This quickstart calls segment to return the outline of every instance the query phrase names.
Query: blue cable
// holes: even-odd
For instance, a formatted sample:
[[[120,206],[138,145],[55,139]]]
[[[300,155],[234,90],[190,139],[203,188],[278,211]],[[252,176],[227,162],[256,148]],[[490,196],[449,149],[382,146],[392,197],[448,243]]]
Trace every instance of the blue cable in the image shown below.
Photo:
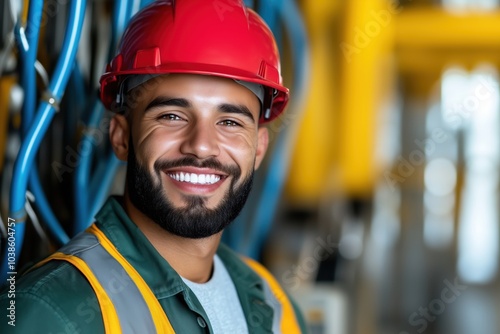
[[[254,0],[245,0],[244,2],[246,6],[250,8],[254,8]]]
[[[74,190],[75,192],[75,222],[73,230],[75,234],[82,231],[90,225],[95,214],[98,208],[103,204],[114,175],[119,165],[118,160],[114,157],[114,153],[111,151],[105,159],[97,159],[97,163],[96,172],[91,176],[92,159],[95,153],[95,150],[98,143],[94,143],[90,135],[85,132],[82,141],[82,146],[88,149],[85,154],[81,156],[79,165],[77,167]],[[111,41],[108,54],[108,60],[112,58],[114,54],[118,37],[122,35],[130,18],[138,8],[138,0],[130,1],[122,0],[115,4],[112,23]],[[104,108],[99,100],[95,99],[93,105],[87,128],[93,131],[100,131],[101,136],[107,135],[102,130],[99,124],[104,112]],[[139,7],[144,5],[144,1],[139,3]]]
[[[131,0],[129,4],[129,8],[127,14],[127,23],[142,7],[142,1],[140,0]]]
[[[122,163],[115,155],[112,151],[107,156],[107,157],[104,163],[100,164],[96,171],[95,176],[92,180],[91,187],[91,193],[95,196],[91,204],[89,212],[88,221],[91,222],[98,211],[105,201],[109,190],[116,174],[116,171]]]
[[[65,113],[64,122],[64,130],[63,143],[70,143],[74,142],[75,136],[78,132],[78,122],[82,115],[84,109],[87,103],[88,94],[85,85],[85,80],[81,72],[78,61],[75,61],[65,93],[67,95]]]
[[[115,49],[117,46],[119,36],[124,32],[126,25],[128,21],[130,7],[127,0],[119,0],[115,5],[113,16],[110,46],[108,54],[108,60],[112,59],[114,55]]]
[[[29,2],[29,8],[25,33],[26,45],[18,42],[22,65],[22,75],[20,79],[20,83],[24,90],[24,99],[21,112],[22,118],[21,131],[23,139],[24,138],[30,126],[36,106],[36,77],[35,64],[37,56],[38,43],[43,6],[43,0],[39,1],[34,0]],[[19,30],[18,40],[19,42],[21,38]]]
[[[156,0],[141,0],[141,8],[142,8],[150,4]]]
[[[89,153],[82,156],[78,167],[75,188],[75,206],[76,210],[74,232],[76,233],[87,228],[92,221],[95,214],[99,208],[104,203],[109,187],[110,187],[117,169],[120,165],[120,161],[115,157],[113,152],[109,152],[105,158],[99,158],[96,169],[91,178],[91,163],[96,144],[92,143],[88,135],[84,135],[81,145],[85,145],[90,149]],[[111,42],[109,52],[109,59],[111,59],[115,50],[117,38],[122,35],[129,20],[140,9],[153,1],[145,1],[135,0],[133,1],[121,1],[116,4],[113,16],[113,25]],[[103,115],[104,109],[101,103],[96,99],[87,128],[103,130],[97,126]],[[90,191],[85,191],[90,183]],[[105,135],[104,131],[101,135]]]
[[[289,123],[278,137],[270,159],[269,170],[264,181],[262,193],[255,208],[255,216],[246,215],[251,221],[249,235],[245,230],[238,233],[232,244],[238,247],[240,251],[253,258],[257,258],[270,231],[272,224],[285,182],[292,149],[292,144],[296,135],[293,126]],[[297,111],[296,119],[299,119],[302,111],[301,105],[305,99],[305,95],[308,79],[309,47],[306,29],[298,8],[294,0],[275,0],[276,7],[289,37],[292,49],[294,82],[292,86],[294,94],[290,105],[295,107]]]
[[[89,198],[90,206],[89,214],[86,220],[90,223],[99,209],[105,201],[109,189],[114,179],[114,177],[118,168],[122,163],[115,155],[113,151],[110,151],[104,160],[100,159],[94,175],[92,178],[90,191],[91,197]],[[127,13],[126,24],[135,15],[140,8],[142,8],[153,1],[145,1],[136,0],[129,2]],[[123,35],[123,31],[118,31],[119,35]]]
[[[89,214],[90,206],[89,202],[93,196],[92,195],[89,188],[91,176],[92,164],[92,160],[97,143],[94,142],[92,137],[88,132],[84,132],[81,141],[81,147],[86,149],[86,154],[81,155],[79,163],[76,169],[76,173],[74,181],[74,208],[75,210],[74,223],[72,231],[74,235],[86,229],[90,225]],[[112,28],[107,60],[112,58],[118,39],[117,34],[123,31],[125,28],[127,13],[129,7],[126,0],[121,0],[115,3],[112,20]],[[92,100],[90,116],[86,126],[87,130],[94,131],[99,131],[99,120],[101,119],[104,109],[100,101],[97,98]]]
[[[22,73],[20,83],[24,90],[24,98],[22,111],[21,138],[25,138],[31,124],[36,105],[36,78],[35,63],[37,59],[38,44],[43,6],[43,0],[41,1],[30,1],[26,30],[24,36],[19,25],[16,29],[16,38],[21,59],[22,69]],[[34,204],[47,226],[58,243],[62,244],[70,240],[60,225],[49,204],[40,181],[37,165],[33,165],[29,175],[29,187],[35,198]]]
[[[84,110],[86,110],[86,101],[87,93],[84,84],[84,79],[76,60],[69,80],[66,94],[70,97],[66,100],[68,104],[67,108],[71,111],[67,113],[65,128],[66,132],[71,129],[70,133],[78,133],[78,121],[84,117]],[[73,180],[73,199],[74,219],[73,223],[77,225],[79,224],[78,218],[81,217],[81,212],[86,210],[87,206],[85,201],[87,197],[83,194],[78,187],[78,183],[79,177],[82,177],[79,172],[81,171],[80,165],[82,160],[81,156],[87,153],[85,143],[83,143],[84,139],[83,137],[78,148],[78,160],[75,167],[75,174]],[[74,225],[70,227],[70,232],[73,237],[77,233]],[[73,142],[72,138],[68,138],[63,142]]]
[[[34,163],[30,172],[29,181],[29,187],[33,194],[35,198],[34,204],[43,218],[51,234],[55,239],[56,243],[59,245],[63,245],[67,243],[70,239],[66,232],[59,223],[57,218],[53,212],[41,185],[37,167]]]
[[[70,2],[70,10],[68,20],[68,28],[65,35],[60,58],[59,58],[54,71],[54,76],[51,81],[43,99],[39,107],[20,149],[14,166],[14,170],[10,193],[10,203],[9,205],[10,217],[16,219],[15,232],[15,258],[16,264],[19,259],[23,243],[26,222],[25,199],[29,174],[38,149],[55,113],[54,104],[60,101],[68,81],[75,58],[80,37],[85,13],[86,0],[74,0]],[[9,262],[8,252],[5,252],[4,258],[1,264],[0,275],[1,283],[5,280],[8,272],[15,270]]]
[[[73,233],[75,234],[83,230],[89,226],[93,217],[93,212],[91,208],[103,203],[97,200],[101,198],[98,194],[93,192],[89,185],[98,181],[101,175],[94,176],[91,180],[92,159],[94,155],[96,146],[100,143],[95,143],[88,133],[84,133],[81,143],[82,146],[87,148],[86,154],[81,156],[79,165],[77,166],[74,189],[75,206],[75,222],[73,228]],[[134,9],[133,3],[125,0],[121,0],[116,3],[114,9],[112,23],[111,39],[108,52],[108,61],[112,58],[114,54],[118,38],[123,33],[127,23]],[[92,131],[101,131],[101,127],[99,127],[99,122],[102,118],[104,112],[104,108],[101,102],[97,98],[92,102],[91,115],[86,127]],[[101,170],[102,160],[99,160],[97,170]],[[103,137],[106,133],[98,133]]]
[[[85,154],[81,154],[79,163],[76,169],[76,173],[74,181],[74,199],[75,219],[73,229],[73,234],[77,234],[85,229],[89,226],[90,222],[88,217],[90,208],[89,202],[92,197],[88,188],[90,183],[90,176],[93,152],[98,143],[94,142],[94,137],[89,134],[88,131],[100,131],[98,125],[104,111],[103,105],[95,98],[89,121],[87,127],[87,131],[84,132],[81,142],[81,147],[85,150]],[[97,133],[101,136],[104,136],[104,133]]]
[[[276,38],[276,31],[279,24],[278,18],[279,3],[276,3],[280,0],[270,0],[266,1],[260,1],[258,7],[258,12],[259,14],[273,32]]]
[[[283,48],[283,33],[279,18],[280,11],[284,5],[282,0],[273,0],[269,1],[260,1],[259,3],[258,10],[259,14],[264,20],[268,25],[272,31],[279,49],[282,50]]]

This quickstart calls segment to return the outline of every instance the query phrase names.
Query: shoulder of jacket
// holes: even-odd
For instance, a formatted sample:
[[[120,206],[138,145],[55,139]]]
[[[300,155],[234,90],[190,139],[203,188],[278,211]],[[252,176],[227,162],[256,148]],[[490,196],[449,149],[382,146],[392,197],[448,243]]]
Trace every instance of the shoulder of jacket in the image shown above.
[[[28,293],[34,295],[59,295],[67,298],[68,289],[76,285],[84,289],[85,284],[86,285],[90,286],[85,278],[80,272],[80,271],[68,262],[52,260],[42,265],[27,272],[23,275],[16,277],[16,292],[21,293]]]

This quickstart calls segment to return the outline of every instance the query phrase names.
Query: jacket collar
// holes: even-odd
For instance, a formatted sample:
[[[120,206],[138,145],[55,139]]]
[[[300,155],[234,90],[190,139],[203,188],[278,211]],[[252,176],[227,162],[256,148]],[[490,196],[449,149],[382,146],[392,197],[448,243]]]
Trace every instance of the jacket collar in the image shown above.
[[[138,272],[143,278],[158,298],[166,298],[181,292],[187,288],[178,274],[170,265],[157,251],[142,232],[126,213],[121,204],[123,198],[116,196],[112,196],[106,202],[96,216],[96,222],[98,226],[107,236],[117,249]],[[239,293],[240,289],[244,290],[255,289],[262,292],[262,299],[264,298],[261,278],[243,262],[238,255],[224,244],[220,244],[218,248],[217,253],[228,270]]]

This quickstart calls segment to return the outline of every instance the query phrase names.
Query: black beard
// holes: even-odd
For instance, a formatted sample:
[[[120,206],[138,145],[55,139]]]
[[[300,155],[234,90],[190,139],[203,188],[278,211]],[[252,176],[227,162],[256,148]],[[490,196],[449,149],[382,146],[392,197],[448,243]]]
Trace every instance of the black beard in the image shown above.
[[[143,213],[165,230],[180,237],[196,239],[209,237],[222,231],[237,217],[245,204],[253,184],[254,170],[245,178],[240,186],[236,188],[235,185],[241,174],[239,166],[224,166],[214,158],[201,161],[189,155],[179,160],[171,161],[160,160],[154,163],[154,170],[157,177],[157,183],[151,174],[137,160],[131,139],[129,145],[127,177],[128,196],[133,204]],[[228,177],[232,177],[230,186],[220,204],[212,209],[205,207],[206,198],[200,196],[184,196],[187,206],[180,208],[174,208],[163,188],[161,174],[163,170],[180,166],[185,167],[190,166],[212,168],[224,172]]]

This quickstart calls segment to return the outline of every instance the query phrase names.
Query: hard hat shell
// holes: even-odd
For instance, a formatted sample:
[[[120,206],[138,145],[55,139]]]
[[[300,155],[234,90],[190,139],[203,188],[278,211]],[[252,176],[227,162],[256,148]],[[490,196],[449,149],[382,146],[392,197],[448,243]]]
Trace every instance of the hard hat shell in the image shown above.
[[[129,75],[148,74],[186,73],[218,76],[262,84],[266,90],[260,123],[271,121],[284,111],[289,98],[289,91],[282,83],[279,54],[277,46],[271,31],[258,14],[246,7],[241,0],[158,0],[146,7],[133,17],[123,35],[118,55],[115,56],[100,79],[100,97],[105,107],[111,110],[115,109],[115,103],[122,79]]]

